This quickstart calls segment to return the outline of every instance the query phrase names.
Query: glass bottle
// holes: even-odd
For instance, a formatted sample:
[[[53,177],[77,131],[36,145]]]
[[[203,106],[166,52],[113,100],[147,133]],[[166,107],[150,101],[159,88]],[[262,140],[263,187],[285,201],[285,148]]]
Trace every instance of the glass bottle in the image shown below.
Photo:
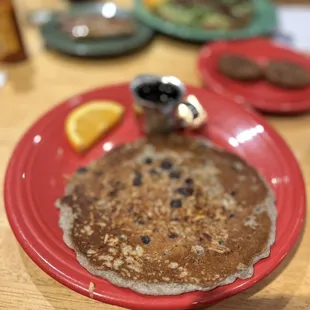
[[[22,61],[27,59],[27,55],[23,41],[15,10],[14,5],[12,0],[0,0],[0,61],[9,63]]]

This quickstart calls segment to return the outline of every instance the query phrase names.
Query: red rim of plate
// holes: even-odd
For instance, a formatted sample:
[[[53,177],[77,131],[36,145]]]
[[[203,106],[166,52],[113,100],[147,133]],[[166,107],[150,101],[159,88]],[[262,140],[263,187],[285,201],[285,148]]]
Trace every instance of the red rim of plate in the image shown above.
[[[125,107],[132,106],[128,83],[96,89],[69,99],[48,112],[36,122],[23,136],[16,147],[8,165],[4,187],[5,207],[10,224],[17,239],[31,259],[45,272],[64,285],[88,297],[90,281],[95,283],[94,299],[104,302],[132,309],[170,309],[186,309],[214,303],[243,291],[261,280],[274,270],[293,246],[303,226],[306,209],[305,187],[300,169],[291,151],[282,139],[265,120],[255,113],[229,100],[201,88],[188,86],[188,91],[200,98],[209,112],[210,124],[203,134],[207,134],[211,140],[231,150],[235,149],[242,157],[244,149],[248,149],[246,159],[250,164],[255,157],[261,164],[258,168],[265,176],[275,191],[277,198],[278,217],[276,241],[272,248],[270,257],[255,264],[253,277],[245,280],[238,279],[234,283],[220,287],[208,292],[194,292],[176,296],[148,296],[115,286],[104,280],[90,274],[78,264],[72,251],[63,243],[61,231],[57,224],[58,212],[54,206],[53,187],[44,185],[49,174],[53,177],[55,173],[58,177],[56,184],[58,188],[55,192],[56,197],[62,195],[63,184],[59,184],[63,172],[68,170],[73,171],[79,166],[102,154],[102,145],[98,145],[81,159],[67,145],[62,128],[65,117],[75,106],[93,99],[104,98],[123,102]],[[120,143],[135,138],[138,134],[130,107],[126,113],[123,123],[103,141],[116,141]],[[63,155],[72,167],[64,167],[55,160],[51,150],[58,154],[54,148],[58,143],[63,146]],[[233,126],[233,133],[225,132],[224,126]],[[257,146],[267,148],[256,158],[260,150]],[[38,138],[41,133],[43,141],[46,137],[48,142],[40,142]],[[268,161],[264,158],[266,151],[271,156]],[[43,179],[41,171],[42,166],[46,170]],[[213,105],[212,101],[218,101],[218,106]],[[37,195],[43,195],[40,202]],[[225,113],[232,115],[230,120]],[[234,143],[240,143],[238,149]],[[35,186],[41,187],[42,193]],[[230,140],[236,137],[233,144]],[[252,132],[256,129],[261,133]],[[42,157],[41,151],[47,157]],[[276,167],[270,169],[268,165]]]
[[[286,114],[310,111],[310,86],[300,90],[285,90],[272,85],[266,81],[250,82],[243,82],[235,81],[219,73],[216,67],[218,58],[221,54],[228,53],[234,53],[246,56],[256,61],[262,65],[266,64],[268,60],[275,59],[281,59],[295,62],[307,67],[310,72],[310,59],[305,56],[265,38],[258,38],[246,40],[216,42],[204,45],[199,54],[197,65],[201,78],[205,85],[213,91],[224,96],[234,99],[237,103],[244,103],[264,112]]]

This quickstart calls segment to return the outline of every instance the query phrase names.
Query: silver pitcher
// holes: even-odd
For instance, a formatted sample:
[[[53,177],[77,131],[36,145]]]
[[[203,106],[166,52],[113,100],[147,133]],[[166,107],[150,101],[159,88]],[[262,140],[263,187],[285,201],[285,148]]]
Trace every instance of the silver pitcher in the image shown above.
[[[131,82],[130,86],[134,99],[134,107],[137,120],[141,130],[148,135],[153,134],[165,134],[181,128],[197,129],[205,123],[207,119],[207,114],[195,96],[191,94],[184,99],[186,91],[184,84],[177,78],[173,76],[161,76],[149,74],[145,74],[136,76]],[[157,94],[152,93],[154,87],[158,88]]]

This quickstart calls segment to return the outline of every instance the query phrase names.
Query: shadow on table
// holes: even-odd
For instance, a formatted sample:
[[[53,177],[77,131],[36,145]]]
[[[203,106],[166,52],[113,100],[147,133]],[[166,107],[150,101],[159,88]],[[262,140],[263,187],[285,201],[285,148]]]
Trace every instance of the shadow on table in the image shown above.
[[[217,310],[226,310],[235,309],[236,303],[240,309],[253,309],[258,310],[273,309],[280,310],[285,308],[290,302],[293,297],[300,304],[305,304],[305,310],[310,304],[310,296],[295,297],[292,291],[292,295],[281,295],[281,291],[277,297],[273,296],[269,298],[250,298],[254,295],[267,286],[273,281],[277,279],[280,274],[284,271],[294,257],[299,246],[303,238],[303,233],[302,233],[292,250],[276,270],[266,278],[251,288],[214,306],[204,307],[204,309]],[[25,267],[33,282],[47,302],[55,309],[68,309],[72,310],[77,309],[82,309],[83,305],[88,306],[95,306],[97,310],[104,310],[107,306],[91,300],[68,289],[64,289],[64,287],[39,269],[34,264],[24,251],[20,247],[20,254]],[[299,272],[294,275],[294,281],[296,284],[296,289],[301,282],[302,282],[307,270],[300,268]],[[195,309],[199,304],[203,303],[203,292],[201,295],[201,300],[197,300],[193,302],[193,306],[187,309]],[[112,305],[109,310],[113,309]]]
[[[30,91],[33,87],[33,83],[34,75],[35,71],[32,63],[30,59],[21,63],[8,65],[4,68],[7,72],[8,76],[8,82],[17,94],[18,93],[22,93]]]

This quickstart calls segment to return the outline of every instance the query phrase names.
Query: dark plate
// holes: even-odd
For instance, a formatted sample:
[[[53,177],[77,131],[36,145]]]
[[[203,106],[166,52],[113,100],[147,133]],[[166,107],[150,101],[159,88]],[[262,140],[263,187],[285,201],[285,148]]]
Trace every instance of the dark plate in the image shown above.
[[[54,14],[48,22],[41,25],[40,28],[41,33],[45,41],[46,46],[52,49],[66,54],[84,57],[116,56],[130,52],[144,46],[152,39],[154,32],[151,28],[137,21],[136,32],[131,36],[96,39],[75,40],[61,30],[59,26],[59,18],[62,14]],[[73,6],[67,14],[72,16],[83,13],[86,14],[101,13],[103,6],[108,3],[103,4],[82,4]],[[116,16],[121,18],[132,17],[130,12],[117,7]]]

